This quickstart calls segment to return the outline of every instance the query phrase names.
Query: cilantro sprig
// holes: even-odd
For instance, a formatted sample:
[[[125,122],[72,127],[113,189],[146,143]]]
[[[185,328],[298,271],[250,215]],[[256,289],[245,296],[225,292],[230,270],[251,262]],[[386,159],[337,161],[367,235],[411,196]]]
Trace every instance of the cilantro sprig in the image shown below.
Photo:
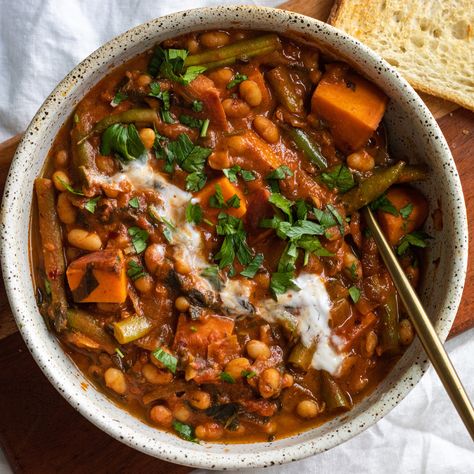
[[[238,175],[240,175],[244,181],[250,181],[255,180],[255,174],[251,171],[242,169],[240,166],[236,165],[231,168],[224,169],[222,170],[224,174],[229,180],[230,182],[234,183],[238,183]]]
[[[131,124],[127,125],[118,123],[107,128],[102,136],[100,150],[101,155],[108,155],[115,154],[122,161],[127,162],[135,160],[146,159],[147,155],[147,152],[140,138],[135,125]]]
[[[331,190],[336,189],[341,193],[345,193],[351,189],[355,186],[355,182],[352,174],[347,166],[341,164],[336,166],[330,171],[323,172],[320,176],[320,180]]]

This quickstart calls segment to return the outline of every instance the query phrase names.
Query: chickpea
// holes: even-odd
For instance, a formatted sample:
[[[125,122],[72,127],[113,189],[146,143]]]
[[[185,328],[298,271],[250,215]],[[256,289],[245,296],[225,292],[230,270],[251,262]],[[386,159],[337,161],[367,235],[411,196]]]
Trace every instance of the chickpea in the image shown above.
[[[412,341],[414,337],[414,330],[411,321],[408,319],[404,319],[400,321],[399,326],[399,335],[400,343],[403,345],[409,345]]]
[[[189,400],[190,405],[195,408],[201,410],[205,410],[210,407],[211,403],[211,398],[210,394],[204,391],[198,390],[191,392]]]
[[[177,272],[184,275],[191,273],[192,269],[190,265],[185,261],[181,258],[176,258],[174,267]]]
[[[316,401],[310,400],[304,400],[299,402],[296,408],[297,415],[303,418],[309,419],[314,418],[324,410],[325,406],[323,405],[319,405]]]
[[[177,420],[182,422],[184,423],[188,421],[192,414],[189,408],[187,408],[184,404],[176,407],[173,411],[173,415]]]
[[[185,312],[189,309],[190,305],[190,304],[187,298],[183,296],[179,296],[175,301],[175,306],[177,310],[181,312]]]
[[[254,359],[264,359],[264,360],[269,358],[271,354],[270,348],[263,342],[256,340],[251,340],[246,344],[246,349],[249,356]]]
[[[197,438],[205,440],[216,440],[222,437],[224,431],[223,427],[219,424],[215,422],[210,422],[199,425],[195,428],[195,434]]]
[[[120,370],[116,368],[110,367],[105,371],[104,376],[105,383],[108,388],[110,388],[122,396],[127,390],[127,385],[126,381],[125,376]]]
[[[363,172],[372,170],[374,168],[375,164],[374,158],[368,153],[364,150],[360,150],[354,153],[353,153],[348,156],[346,161],[348,166],[353,169]]]
[[[241,100],[232,98],[226,98],[222,103],[223,108],[227,117],[230,118],[241,118],[246,116],[250,113],[250,109],[249,105],[245,102]]]
[[[143,87],[147,86],[148,85],[152,82],[152,79],[150,75],[146,74],[141,74],[137,79],[136,81],[138,86]]]
[[[248,146],[246,141],[242,136],[238,135],[233,135],[235,136],[230,136],[227,140],[227,145],[231,153],[232,154],[237,155],[245,153],[247,150]]]
[[[282,388],[287,388],[291,387],[294,383],[294,377],[290,374],[285,372],[282,378]]]
[[[150,245],[146,248],[144,256],[145,264],[147,268],[150,273],[155,274],[159,266],[163,263],[165,255],[165,246],[155,243]]]
[[[113,174],[115,171],[115,162],[113,158],[109,156],[99,155],[97,155],[95,160],[98,170],[103,173],[109,175]]]
[[[277,143],[280,137],[279,131],[277,125],[270,120],[264,116],[259,115],[254,118],[253,125],[258,134],[265,140],[269,143]]]
[[[222,150],[220,151],[216,151],[211,154],[208,159],[208,163],[210,167],[216,170],[221,170],[230,167],[231,163],[230,162],[229,155],[227,150]]]
[[[89,232],[83,229],[76,228],[69,231],[68,236],[67,234],[68,242],[73,246],[84,250],[93,251],[97,251],[101,249],[102,245],[101,239],[97,233],[93,232]]]
[[[66,166],[68,162],[68,154],[66,150],[60,150],[56,153],[55,158],[55,162],[56,166],[60,168],[62,167],[66,167]]]
[[[272,435],[276,433],[278,426],[276,422],[276,421],[270,420],[262,426],[263,431],[267,434]]]
[[[166,407],[162,405],[155,405],[150,411],[150,419],[158,425],[169,428],[172,424],[173,420],[173,416],[171,411]]]
[[[154,282],[151,276],[149,275],[145,275],[135,280],[134,283],[135,287],[143,294],[147,294],[151,292],[154,286]]]
[[[260,395],[264,398],[270,398],[276,395],[280,391],[281,379],[280,373],[277,369],[273,368],[266,368],[262,373],[259,378],[258,386]]]
[[[372,330],[367,334],[365,342],[365,351],[368,357],[372,357],[375,351],[378,342],[378,338],[376,333]]]
[[[236,358],[228,362],[225,367],[225,372],[227,372],[233,379],[238,380],[242,378],[242,373],[250,368],[250,363],[248,359],[242,357],[240,358]]]
[[[142,373],[146,380],[150,383],[158,385],[165,385],[171,382],[173,378],[173,376],[171,372],[163,370],[158,370],[154,365],[150,364],[145,364],[142,368]]]
[[[214,31],[212,32],[208,32],[200,35],[200,42],[205,48],[214,49],[227,45],[231,39],[227,33],[219,31]]]
[[[190,38],[187,42],[186,46],[189,53],[190,54],[196,54],[199,50],[199,42],[194,38]]]
[[[155,135],[156,137],[154,130],[150,128],[143,128],[139,131],[139,135],[142,142],[145,148],[148,150],[152,148],[155,140]]]
[[[72,224],[75,222],[77,214],[77,210],[72,204],[68,197],[68,195],[65,191],[59,194],[57,202],[57,210],[59,219],[65,224]]]
[[[64,171],[58,170],[53,173],[52,178],[54,185],[58,191],[66,191],[66,187],[63,183],[67,185],[71,185],[71,181],[69,177]]]
[[[231,81],[234,74],[232,70],[228,68],[221,68],[209,73],[209,77],[216,85],[217,86],[222,88],[226,87],[229,82]]]
[[[239,91],[240,95],[251,107],[255,107],[261,104],[262,100],[262,93],[258,85],[255,81],[251,80],[246,80],[241,82],[239,86]]]

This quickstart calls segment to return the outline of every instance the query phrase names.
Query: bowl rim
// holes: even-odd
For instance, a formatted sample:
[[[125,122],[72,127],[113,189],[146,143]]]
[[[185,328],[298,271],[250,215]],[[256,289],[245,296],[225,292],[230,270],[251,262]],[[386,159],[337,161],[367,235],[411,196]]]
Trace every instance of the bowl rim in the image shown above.
[[[353,45],[373,63],[381,64],[398,83],[413,104],[412,109],[418,108],[417,116],[422,115],[429,126],[438,131],[437,148],[446,161],[454,162],[445,139],[435,120],[421,99],[407,82],[385,61],[377,54],[348,34],[314,18],[280,9],[256,6],[229,5],[223,6],[199,8],[173,13],[147,21],[115,37],[97,49],[75,67],[61,80],[36,113],[26,131],[16,151],[6,182],[0,213],[0,256],[7,296],[20,332],[35,360],[48,379],[64,398],[87,419],[102,430],[121,442],[150,455],[172,462],[195,467],[218,469],[261,467],[297,460],[329,449],[345,441],[376,423],[400,402],[420,380],[428,365],[427,359],[410,366],[414,382],[410,385],[400,386],[400,379],[393,388],[397,390],[399,397],[380,406],[370,422],[356,430],[341,429],[338,436],[327,440],[320,447],[309,439],[276,449],[269,449],[256,458],[254,453],[232,455],[229,451],[225,456],[213,453],[204,453],[193,448],[192,443],[185,449],[174,447],[172,439],[167,447],[169,451],[158,451],[152,447],[139,444],[123,436],[117,425],[112,424],[95,412],[85,396],[77,403],[78,395],[54,373],[47,363],[46,355],[34,350],[35,334],[23,323],[23,316],[16,296],[22,291],[6,275],[15,271],[14,262],[8,258],[11,253],[8,244],[12,238],[7,222],[10,218],[8,211],[15,203],[15,190],[22,184],[13,181],[13,176],[23,175],[21,157],[26,151],[28,141],[41,139],[41,119],[48,104],[69,85],[71,90],[79,87],[81,74],[103,55],[110,57],[111,53],[121,42],[128,43],[130,34],[139,34],[142,28],[149,31],[160,23],[176,21],[186,15],[216,16],[221,12],[237,15],[246,12],[269,14],[287,22],[291,31],[290,20],[313,25]],[[443,343],[450,329],[460,302],[466,274],[468,250],[466,246],[460,245],[462,250],[456,268],[460,276],[453,294],[449,313],[436,329]],[[456,199],[461,203],[460,219],[461,233],[467,236],[467,218],[460,180],[455,167],[451,177],[455,186]],[[259,443],[263,450],[269,444]]]

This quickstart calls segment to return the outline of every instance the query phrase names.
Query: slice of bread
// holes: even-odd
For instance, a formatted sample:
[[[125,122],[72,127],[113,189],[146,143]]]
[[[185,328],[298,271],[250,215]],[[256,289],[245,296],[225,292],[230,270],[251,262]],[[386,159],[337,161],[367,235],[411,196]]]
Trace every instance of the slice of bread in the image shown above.
[[[328,22],[355,37],[377,52],[399,70],[402,75],[418,90],[449,100],[474,111],[474,0],[337,0],[332,10]]]

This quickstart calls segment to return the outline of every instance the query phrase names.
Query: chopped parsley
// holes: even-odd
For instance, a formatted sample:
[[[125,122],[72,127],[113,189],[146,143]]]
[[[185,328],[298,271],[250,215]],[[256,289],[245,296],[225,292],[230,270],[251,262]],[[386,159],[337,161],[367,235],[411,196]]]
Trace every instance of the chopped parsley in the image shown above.
[[[153,76],[157,76],[164,77],[185,86],[192,82],[195,78],[206,70],[206,67],[200,66],[195,66],[185,67],[185,60],[188,55],[188,51],[184,49],[164,49],[158,46],[155,49],[151,60],[148,66],[148,72]]]
[[[84,206],[86,210],[93,214],[95,212],[99,199],[100,201],[100,196],[97,196],[97,197],[89,199],[85,204]]]
[[[407,205],[402,208],[401,208],[399,212],[403,219],[407,220],[408,218],[411,214],[413,210],[413,206],[414,207],[412,203],[408,203]]]
[[[223,209],[234,208],[240,208],[240,198],[235,194],[227,200],[224,198],[221,186],[217,183],[215,186],[215,194],[210,196],[209,201],[209,206],[213,208]]]
[[[385,193],[378,198],[370,203],[370,209],[373,211],[380,210],[391,214],[395,216],[399,216],[399,212],[393,204],[388,198]]]
[[[428,234],[422,231],[415,231],[406,235],[401,239],[399,244],[397,248],[397,255],[403,255],[408,249],[411,246],[422,248],[424,248],[428,246],[427,240],[432,238]]]
[[[58,176],[57,175],[54,179],[60,182],[60,183],[66,190],[72,194],[81,196],[85,196],[84,195],[81,191],[75,189],[68,183]]]
[[[335,167],[329,172],[323,172],[320,176],[320,180],[331,190],[336,189],[343,194],[355,186],[355,182],[352,174],[347,166],[340,164]]]
[[[248,79],[248,76],[244,74],[237,72],[233,77],[231,81],[226,85],[227,89],[231,89],[242,82]]]
[[[174,420],[172,425],[177,434],[183,439],[187,441],[194,442],[198,442],[195,436],[193,427],[184,423]]]
[[[135,209],[139,209],[140,205],[140,203],[138,197],[133,197],[135,198],[130,199],[128,203],[130,207],[134,208]]]
[[[136,261],[132,260],[131,259],[128,263],[127,276],[128,276],[134,281],[147,275],[147,274],[144,270],[143,266],[139,265]]]
[[[240,272],[240,275],[244,276],[248,278],[253,278],[261,266],[263,262],[264,257],[263,254],[257,254],[244,270]]]
[[[126,162],[141,159],[146,159],[147,155],[147,152],[140,138],[136,127],[132,124],[126,125],[118,123],[107,128],[102,136],[100,151],[101,155],[110,155],[113,153],[121,160]]]
[[[169,91],[162,91],[160,84],[156,82],[152,82],[150,85],[150,92],[148,96],[154,97],[162,101],[162,107],[160,111],[161,119],[166,123],[171,124],[176,123],[170,113],[170,95]]]
[[[283,165],[281,165],[266,176],[267,181],[268,180],[281,180],[293,176],[293,172],[287,166]]]
[[[189,202],[186,208],[185,214],[186,216],[186,220],[189,224],[190,223],[200,224],[202,220],[203,212],[201,207],[198,203],[194,204],[191,202]]]
[[[204,120],[190,116],[191,115],[182,114],[179,118],[180,123],[187,126],[191,128],[195,128],[199,129],[203,126]]]
[[[250,379],[256,376],[257,375],[256,372],[249,370],[243,370],[241,373],[242,376],[247,379]]]
[[[235,382],[235,380],[229,373],[225,372],[221,372],[219,378],[224,382],[234,384]]]
[[[205,138],[207,135],[208,128],[210,123],[210,121],[209,119],[205,119],[203,122],[202,127],[201,125],[200,136],[201,138]]]
[[[159,361],[169,370],[174,374],[176,372],[178,359],[174,356],[165,351],[161,348],[159,348],[153,352],[153,356]]]
[[[128,96],[120,91],[117,91],[114,97],[110,103],[111,106],[113,107],[117,107],[122,101],[127,99],[128,97]]]
[[[203,109],[203,102],[199,100],[194,100],[192,103],[192,110],[196,112],[201,112]]]
[[[137,254],[141,253],[145,250],[147,246],[147,242],[149,235],[147,231],[138,227],[130,227],[128,230],[128,234],[130,235],[132,240],[132,244]]]
[[[354,303],[356,303],[359,301],[361,293],[360,289],[355,286],[351,286],[348,291],[350,296]]]
[[[205,277],[216,289],[220,290],[221,286],[221,280],[219,276],[219,267],[216,265],[211,265],[203,270],[201,273],[201,276]]]
[[[121,358],[123,359],[125,356],[122,351],[121,351],[119,347],[116,347],[115,350],[116,354]]]
[[[243,170],[240,166],[236,165],[231,168],[225,169],[222,170],[224,174],[229,180],[229,181],[233,183],[237,183],[238,181],[238,175],[240,175],[244,181],[250,181],[255,180],[255,176],[253,172],[248,170]]]

